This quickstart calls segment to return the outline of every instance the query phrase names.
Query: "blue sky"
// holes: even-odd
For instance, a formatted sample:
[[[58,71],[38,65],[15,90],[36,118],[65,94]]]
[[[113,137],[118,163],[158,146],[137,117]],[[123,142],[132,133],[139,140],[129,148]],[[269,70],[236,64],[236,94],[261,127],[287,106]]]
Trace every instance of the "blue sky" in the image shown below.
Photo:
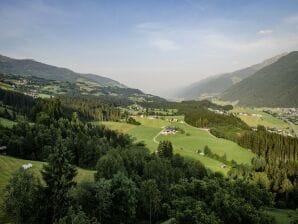
[[[100,74],[115,79],[132,87],[136,87],[154,94],[165,94],[167,90],[186,85],[209,76],[242,68],[278,54],[298,49],[298,1],[294,0],[253,0],[249,1],[213,0],[131,0],[64,1],[22,0],[18,1],[10,0],[0,0],[0,54],[18,58],[30,58],[47,63],[70,68],[79,72]]]

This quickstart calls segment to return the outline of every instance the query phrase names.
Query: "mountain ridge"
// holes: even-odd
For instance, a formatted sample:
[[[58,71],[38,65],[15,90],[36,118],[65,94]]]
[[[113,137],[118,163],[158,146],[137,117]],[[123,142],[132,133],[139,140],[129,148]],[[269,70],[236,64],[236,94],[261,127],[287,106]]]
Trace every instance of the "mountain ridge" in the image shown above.
[[[0,56],[0,73],[6,74],[10,74],[26,76],[34,76],[51,80],[62,81],[68,81],[74,83],[80,78],[88,80],[93,81],[104,87],[112,86],[116,86],[122,88],[128,87],[121,83],[110,78],[94,74],[88,73],[79,73],[72,70],[64,67],[60,67],[40,62],[33,59],[17,59],[1,55]]]
[[[261,62],[232,72],[220,74],[205,78],[186,87],[181,89],[178,93],[176,97],[181,99],[181,98],[186,100],[199,99],[211,98],[212,97],[219,96],[222,92],[231,87],[231,86],[252,75],[259,70],[273,63],[288,53],[283,53],[265,60]]]
[[[228,89],[222,94],[221,99],[234,101],[238,100],[240,105],[248,106],[267,107],[298,107],[298,51],[294,51],[282,57],[275,62],[261,69],[251,76],[234,85]]]

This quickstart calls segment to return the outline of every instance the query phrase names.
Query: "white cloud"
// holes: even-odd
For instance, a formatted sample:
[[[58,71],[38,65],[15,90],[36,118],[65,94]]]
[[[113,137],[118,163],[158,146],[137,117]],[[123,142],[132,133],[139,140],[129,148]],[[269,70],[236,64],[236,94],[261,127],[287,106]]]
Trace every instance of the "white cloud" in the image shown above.
[[[158,48],[159,50],[164,51],[170,51],[179,50],[180,48],[174,41],[167,39],[156,39],[151,41],[151,45]]]
[[[258,34],[263,35],[268,35],[274,32],[272,31],[274,30],[268,29],[264,30],[262,30],[258,31]]]

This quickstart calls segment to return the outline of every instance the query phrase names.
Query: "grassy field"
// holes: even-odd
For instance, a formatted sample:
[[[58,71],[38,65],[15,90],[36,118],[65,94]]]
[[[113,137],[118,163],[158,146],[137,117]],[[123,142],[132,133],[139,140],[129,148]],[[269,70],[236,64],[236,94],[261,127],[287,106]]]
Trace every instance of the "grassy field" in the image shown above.
[[[131,135],[138,141],[143,141],[152,152],[156,150],[158,145],[158,142],[162,140],[169,140],[173,143],[174,151],[188,158],[200,160],[205,166],[214,171],[219,171],[226,174],[229,168],[221,168],[222,163],[216,160],[203,156],[198,153],[198,149],[202,151],[207,144],[215,154],[222,155],[226,154],[228,160],[234,160],[239,163],[244,163],[249,164],[254,155],[252,152],[239,146],[234,142],[218,138],[212,135],[207,131],[196,128],[181,122],[184,118],[181,116],[177,116],[178,122],[169,122],[166,118],[173,118],[171,117],[165,117],[165,120],[159,119],[136,118],[137,121],[141,122],[141,126],[132,126],[124,123],[110,122],[100,122],[115,130],[118,130]],[[178,133],[174,135],[159,135],[160,131],[166,126],[175,126],[183,129],[185,133]]]
[[[7,90],[13,90],[13,88],[8,84],[1,82],[0,83],[0,88]]]
[[[236,108],[232,110],[232,112],[253,114],[257,114],[261,115],[261,117],[253,116],[238,115],[242,120],[250,126],[252,127],[256,127],[258,125],[262,125],[266,127],[281,129],[285,129],[289,128],[289,124],[267,113],[263,112],[261,108],[257,109],[259,108],[251,109],[253,108],[244,108],[236,107]]]
[[[110,129],[118,131],[122,133],[126,133],[130,130],[136,127],[135,125],[130,124],[123,122],[115,122],[108,121],[104,122],[91,122],[94,124],[98,125],[102,124],[110,128]]]
[[[0,155],[0,207],[1,209],[1,204],[3,201],[3,195],[5,187],[7,184],[13,173],[20,169],[22,165],[28,163],[32,163],[33,167],[29,168],[40,177],[41,177],[40,171],[42,168],[44,163],[36,161],[32,161],[13,158],[14,157],[4,156]],[[94,175],[94,171],[86,170],[78,168],[78,174],[76,177],[76,181],[79,182],[86,180],[93,180]],[[5,223],[6,219],[3,213],[0,208],[0,223]]]
[[[3,118],[0,117],[0,124],[4,126],[5,127],[11,128],[15,123],[16,125],[16,122]]]

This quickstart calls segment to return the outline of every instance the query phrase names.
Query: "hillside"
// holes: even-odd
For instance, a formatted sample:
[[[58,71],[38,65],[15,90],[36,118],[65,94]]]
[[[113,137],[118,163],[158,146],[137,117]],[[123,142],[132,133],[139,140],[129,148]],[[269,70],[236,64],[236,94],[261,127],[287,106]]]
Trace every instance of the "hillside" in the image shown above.
[[[224,100],[238,100],[240,105],[262,107],[298,107],[298,97],[297,99],[298,91],[298,51],[296,51],[288,54],[289,55],[284,56],[274,63],[265,67],[257,72],[252,76],[249,77],[234,85],[223,93],[224,94],[220,97]]]
[[[101,86],[105,87],[110,86],[124,87],[126,86],[116,81],[109,78],[97,75],[91,74],[85,74],[77,73],[69,69],[54,66],[38,62],[34,60],[26,59],[15,59],[8,57],[0,55],[0,73],[6,74],[10,74],[26,76],[34,76],[46,79],[60,81],[67,81],[72,83],[76,83],[80,79],[87,81],[91,81],[95,82]]]
[[[184,99],[198,99],[209,98],[214,96],[218,96],[221,93],[226,90],[233,85],[248,77],[252,75],[259,70],[277,61],[281,57],[286,54],[281,54],[266,60],[258,64],[253,65],[246,68],[242,69],[229,73],[213,76],[202,80],[192,84],[186,87],[179,91],[176,97]]]
[[[30,170],[34,173],[39,177],[41,177],[40,171],[41,171],[43,166],[45,163],[37,161],[19,159],[8,156],[6,156],[0,155],[0,207],[2,206],[3,198],[5,192],[4,191],[5,188],[13,174],[25,164],[31,163],[33,166]],[[77,183],[78,182],[89,181],[93,180],[94,176],[94,171],[78,168],[78,174],[75,179]],[[0,223],[9,223],[9,221],[5,215],[1,209],[0,210]]]
[[[109,101],[119,101],[131,104],[135,102],[154,101],[166,101],[163,99],[156,96],[144,93],[141,90],[130,88],[112,79],[92,74],[83,74],[74,72],[68,69],[54,66],[27,59],[19,60],[0,55],[0,89],[12,90],[23,93],[29,96],[46,98],[59,95],[80,96],[94,96],[107,99]]]

